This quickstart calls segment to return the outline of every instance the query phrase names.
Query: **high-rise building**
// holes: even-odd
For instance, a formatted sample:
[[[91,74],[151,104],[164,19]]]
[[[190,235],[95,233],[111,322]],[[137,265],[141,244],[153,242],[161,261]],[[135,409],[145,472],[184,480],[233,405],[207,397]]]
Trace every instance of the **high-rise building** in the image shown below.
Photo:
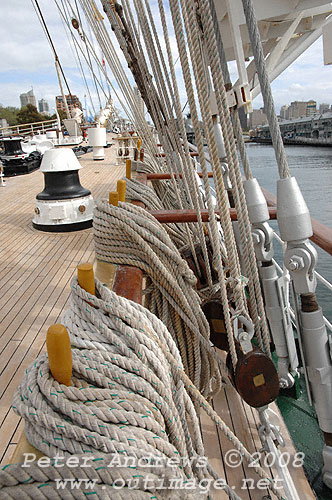
[[[321,103],[323,104],[320,104],[319,108],[319,112],[322,114],[330,111],[330,105],[325,103]]]
[[[281,105],[280,112],[280,117],[286,120],[289,118],[289,105],[283,105],[282,107]]]
[[[267,124],[267,117],[265,113],[264,112],[264,108],[259,108],[261,109],[253,109],[252,113],[249,114],[249,127],[250,129],[254,129],[259,126]]]
[[[20,99],[21,107],[26,106],[29,104],[31,104],[36,107],[36,99],[33,92],[33,89],[32,89],[26,93],[22,93],[20,96]]]
[[[317,105],[316,101],[312,100],[311,100],[307,102],[306,115],[306,116],[310,116],[314,115],[317,111]]]
[[[6,119],[4,118],[0,118],[0,128],[3,128],[8,127],[8,123]]]
[[[49,112],[49,106],[48,102],[44,99],[40,99],[38,102],[38,108],[40,113],[43,113],[48,114]]]
[[[67,95],[65,96],[70,113],[75,107],[77,107],[82,110],[82,105],[79,99],[76,95]],[[64,100],[62,96],[57,96],[56,99],[56,109],[65,111],[65,105]]]
[[[307,116],[307,102],[301,101],[292,101],[288,109],[288,119],[292,120],[293,119],[299,118],[303,116]]]

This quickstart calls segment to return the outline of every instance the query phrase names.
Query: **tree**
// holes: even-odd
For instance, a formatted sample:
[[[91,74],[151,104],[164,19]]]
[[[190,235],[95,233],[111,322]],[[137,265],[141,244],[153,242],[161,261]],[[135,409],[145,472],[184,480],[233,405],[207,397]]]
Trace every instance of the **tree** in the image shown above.
[[[36,107],[31,104],[27,104],[27,106],[22,107],[20,111],[17,114],[17,123],[20,124],[30,123],[44,121],[48,119],[48,117],[46,117],[38,112]]]
[[[6,119],[9,125],[16,125],[17,123],[17,115],[19,111],[19,109],[18,108],[9,106],[10,107],[4,107],[0,104],[0,118]]]

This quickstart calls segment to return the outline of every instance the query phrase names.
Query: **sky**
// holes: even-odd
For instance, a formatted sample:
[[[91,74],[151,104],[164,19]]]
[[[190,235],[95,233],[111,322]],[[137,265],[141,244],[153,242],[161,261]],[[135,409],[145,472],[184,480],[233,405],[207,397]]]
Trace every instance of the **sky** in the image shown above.
[[[32,5],[31,0],[11,0],[7,2],[1,2],[0,10],[2,21],[0,27],[0,103],[4,106],[13,106],[20,107],[19,95],[33,88],[37,100],[44,98],[49,102],[50,110],[55,106],[54,96],[59,94],[59,87],[54,64],[54,57]],[[288,104],[294,100],[306,100],[313,99],[320,103],[327,103],[332,104],[332,66],[324,66],[323,59],[322,40],[319,39],[294,63],[282,73],[272,85],[277,112],[282,104]],[[38,0],[44,15],[72,93],[78,95],[84,107],[84,96],[87,92],[76,60],[71,46],[68,42],[67,35],[55,4],[53,0]],[[94,105],[98,109],[98,99],[92,78],[88,74],[87,68],[85,68],[88,82]],[[253,103],[255,109],[262,106],[262,101],[259,96]],[[175,39],[171,39],[172,46],[176,57]],[[182,99],[185,103],[185,96],[184,89],[180,88]],[[177,62],[177,74],[180,74],[180,64]],[[106,99],[100,91],[103,104]],[[119,101],[115,98],[115,104],[119,107]],[[101,52],[97,49],[98,55],[102,58]],[[153,0],[150,6],[154,7],[155,2]],[[91,108],[89,99],[86,104]],[[123,57],[120,53],[121,59],[125,65]],[[115,86],[115,78],[111,77]],[[61,0],[56,0],[61,4]]]

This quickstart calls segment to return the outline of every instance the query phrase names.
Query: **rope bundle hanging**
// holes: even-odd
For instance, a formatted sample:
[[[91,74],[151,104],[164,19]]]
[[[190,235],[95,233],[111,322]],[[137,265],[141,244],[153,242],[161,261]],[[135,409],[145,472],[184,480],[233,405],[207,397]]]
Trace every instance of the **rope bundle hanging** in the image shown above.
[[[125,203],[119,203],[119,207],[110,206],[106,201],[96,201],[94,224],[95,253],[98,260],[114,263],[138,267],[146,273],[150,281],[146,304],[150,311],[156,314],[165,324],[176,340],[179,348],[186,372],[194,383],[205,395],[210,392],[210,380],[215,375],[218,388],[220,381],[219,371],[215,369],[215,364],[212,355],[202,343],[202,339],[209,340],[209,326],[200,307],[200,299],[194,288],[196,281],[195,276],[181,256],[162,225],[144,209]]]

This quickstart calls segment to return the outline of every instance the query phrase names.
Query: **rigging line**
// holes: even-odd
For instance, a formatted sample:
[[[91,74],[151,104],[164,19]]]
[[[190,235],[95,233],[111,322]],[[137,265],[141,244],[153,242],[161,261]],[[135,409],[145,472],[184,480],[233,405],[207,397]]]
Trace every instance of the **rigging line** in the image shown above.
[[[85,32],[84,34],[83,26],[82,29],[83,37],[82,41],[84,42],[86,49],[89,61],[89,63],[86,61],[92,76],[93,81],[96,88],[98,98],[100,106],[101,108],[101,102],[96,82],[96,77],[93,68],[90,55],[86,41]],[[69,21],[68,20],[66,16],[68,16],[67,11],[63,5],[64,14],[62,13],[56,0],[54,0],[62,17],[70,30],[71,30]],[[69,2],[69,0],[67,0],[67,4],[69,5],[71,10],[73,14],[73,16],[75,16],[75,12],[73,11],[72,7]],[[62,6],[63,4],[63,0],[61,0]],[[98,82],[100,86],[101,86],[99,82]]]
[[[92,26],[94,26],[95,34],[98,40],[100,45],[104,47],[105,50],[107,43],[107,38],[106,36],[106,41],[103,41],[102,34],[102,29],[95,27],[89,15],[89,11],[87,10],[87,6],[81,1],[86,18],[89,23],[92,23]],[[128,116],[129,117],[130,117],[130,113],[123,103],[123,101],[118,94],[109,78],[108,77],[107,73],[105,73],[105,77],[106,77],[108,82],[111,86],[113,90],[118,98],[124,110]],[[115,70],[114,65],[108,61],[113,71]],[[109,54],[110,57],[114,57],[112,56]]]
[[[61,64],[51,37],[50,33],[48,29],[43,15],[37,0],[31,0],[33,4],[33,1],[34,1],[40,17],[40,22],[42,22],[43,27],[46,34],[47,34],[47,38],[50,44],[54,54],[56,60],[58,64],[63,77],[70,96],[72,97],[72,95],[66,78],[63,70]]]
[[[143,38],[145,43],[146,49],[148,52],[152,71],[154,75],[156,84],[157,99],[163,107],[163,114],[168,123],[167,128],[166,127],[167,137],[165,133],[161,134],[168,140],[168,151],[170,166],[171,167],[174,160],[174,155],[170,152],[179,149],[176,145],[176,140],[178,136],[172,132],[173,124],[173,119],[169,113],[170,105],[164,81],[163,80],[161,72],[161,68],[158,60],[156,51],[153,45],[152,36],[145,13],[142,2],[138,5],[136,1],[135,2],[136,11],[140,10],[140,15]],[[183,199],[183,203],[185,203],[186,199],[174,179],[171,181],[175,182],[174,186],[179,196]],[[144,57],[143,47],[140,47],[140,57]],[[175,159],[175,165],[177,171],[178,169],[178,165]],[[163,129],[162,121],[160,119],[160,123]],[[183,177],[185,183],[187,178]],[[191,240],[189,234],[187,239]],[[182,165],[180,162],[180,166],[182,170]],[[179,197],[179,203],[182,203]],[[158,113],[158,109],[156,109],[156,113]]]
[[[104,75],[108,89],[108,94],[105,92],[101,76],[99,81],[94,70],[93,69],[92,64],[90,66],[84,53],[80,46],[77,44],[95,80],[98,84],[106,99],[108,101],[111,94],[110,89],[110,85],[114,92],[114,88],[107,74],[106,68],[100,62],[98,55],[97,55],[94,47],[87,36],[82,23],[80,12],[77,12],[78,15],[83,38],[90,50],[93,56],[95,62],[97,66],[100,75],[100,69]],[[76,13],[73,8],[69,0],[66,0],[68,5],[68,10],[70,9],[73,16],[75,17]],[[90,23],[88,19],[88,14],[85,12],[88,22],[88,28],[90,29],[91,20]],[[67,22],[67,24],[70,29],[70,23]],[[77,1],[75,0],[75,4],[77,8]],[[119,99],[120,100],[119,96],[116,94]],[[75,42],[77,42],[74,37]],[[91,30],[90,35],[91,37]],[[98,95],[98,89],[97,92]]]
[[[209,0],[209,4],[218,50],[222,73],[224,78],[225,84],[228,85],[228,84],[232,85],[223,43],[220,31],[216,12],[214,2],[213,0]],[[246,179],[251,179],[253,176],[243,137],[242,129],[239,117],[239,109],[230,111],[233,119],[233,124],[239,148],[242,164]]]
[[[68,42],[75,60],[78,65],[80,69],[80,72],[85,85],[86,90],[89,96],[90,102],[94,112],[95,115],[96,113],[90,92],[84,72],[82,64],[76,47],[75,43],[70,43],[70,39],[68,33],[69,30],[72,40],[72,42],[74,37],[72,31],[68,29],[68,24],[67,27],[62,17],[60,17]],[[65,7],[63,3],[63,0],[61,0],[63,7],[65,13]],[[74,46],[74,51],[73,49]]]
[[[102,108],[101,100],[96,80],[96,76],[94,71],[92,71],[93,66],[92,64],[91,57],[88,45],[86,39],[85,31],[84,33],[82,22],[81,25],[83,36],[83,41],[85,45],[87,54],[91,68],[91,71],[95,88],[96,90],[98,100],[100,108],[101,110]],[[104,91],[101,82],[100,85],[101,86],[103,91]],[[69,3],[69,0],[67,0],[67,3]],[[70,6],[72,9],[71,5]]]
[[[101,85],[104,91],[104,94],[106,94],[106,92],[104,88],[104,83],[101,74],[100,67],[101,66],[97,65],[97,68]],[[93,40],[91,28],[89,24],[88,25],[88,29],[91,40],[94,47],[94,49],[97,55],[97,51],[94,45]],[[106,101],[106,105],[108,100],[108,98]]]
[[[83,56],[87,65],[92,73],[93,73],[93,68],[90,67],[86,56],[83,50],[80,46],[75,38],[75,36],[73,39]],[[70,26],[62,12],[58,3],[57,0],[54,0],[55,3],[61,16],[64,20],[70,30]],[[100,86],[100,84],[97,78],[97,82]],[[96,57],[94,54],[94,58],[96,59]],[[103,90],[102,87],[101,90]],[[106,94],[105,95],[107,98]]]
[[[142,0],[140,2],[134,1],[137,13],[139,11],[141,22],[143,38],[145,42],[146,49],[148,52],[152,70],[154,74],[160,100],[162,99],[165,107],[164,112],[167,117],[168,125],[169,146],[171,150],[177,151],[177,153],[181,159],[179,165],[182,172],[182,178],[183,186],[179,185],[173,178],[172,180],[175,184],[176,189],[182,188],[181,195],[185,204],[187,200],[189,205],[193,205],[192,196],[192,191],[188,184],[187,176],[184,171],[186,159],[184,156],[177,131],[175,127],[170,98],[173,93],[173,88],[167,74],[167,70],[165,60],[163,56],[152,14],[147,1],[145,0],[147,15],[146,15]],[[192,253],[198,271],[199,273],[199,266],[192,236],[189,231],[189,226],[185,226]],[[166,83],[170,91],[168,94],[165,82],[163,81],[162,67],[166,78]],[[175,167],[178,172],[177,157],[175,159]],[[156,42],[156,49],[153,44],[153,36]],[[212,286],[212,280],[209,278],[209,285]],[[204,234],[202,230],[202,241],[203,243]],[[162,64],[161,68],[158,55]]]
[[[230,179],[233,187],[233,193],[235,205],[238,215],[241,240],[247,275],[249,279],[248,283],[251,302],[251,314],[255,326],[257,338],[261,347],[270,356],[269,337],[265,315],[256,260],[250,230],[250,224],[242,181],[241,173],[239,163],[232,127],[231,118],[228,108],[227,101],[227,96],[222,71],[218,71],[219,58],[217,45],[212,18],[207,14],[210,12],[208,0],[202,0],[202,10],[201,14],[202,24],[207,45],[208,55],[210,62],[211,73],[213,80],[221,126],[223,133],[229,166]],[[185,0],[187,3],[191,0]]]
[[[270,83],[263,49],[254,7],[251,0],[242,0],[243,9],[248,28],[252,51],[253,53],[255,62],[265,109],[267,116],[276,158],[280,178],[282,179],[290,177],[290,171],[277,117]]]
[[[104,50],[114,74],[120,87],[121,88],[125,99],[134,114],[134,121],[138,129],[146,139],[149,144],[150,150],[157,154],[158,153],[157,148],[153,140],[152,135],[140,110],[137,106],[137,103],[133,94],[133,90],[123,69],[123,63],[122,65],[112,42],[104,25],[103,24],[98,27],[100,36],[104,39],[105,46],[108,47],[106,51]],[[125,43],[122,39],[122,34],[119,30],[118,21],[113,11],[109,6],[110,5],[102,0],[104,9],[114,29],[120,45]],[[84,0],[80,0],[81,4],[85,6],[88,9],[92,7]],[[94,28],[96,35],[97,29],[92,19],[91,23]],[[127,115],[130,116],[131,112]]]
[[[100,108],[101,110],[102,108],[101,100],[98,88],[96,82],[96,77],[94,72],[92,72],[93,78],[94,83],[97,94],[98,99]],[[85,44],[88,57],[91,68],[93,67],[92,64],[91,57],[88,45],[86,39],[85,35],[84,34],[83,40],[84,44]],[[104,92],[104,90],[102,87],[103,90]],[[100,85],[102,86],[102,84]]]
[[[151,133],[148,127],[140,109],[138,108],[132,88],[123,69],[123,65],[120,61],[118,55],[118,50],[116,50],[103,23],[96,26],[94,19],[91,4],[84,0],[79,0],[82,6],[86,16],[94,30],[95,34],[98,39],[100,44],[105,48],[104,52],[115,76],[129,109],[124,106],[123,101],[119,96],[120,102],[128,117],[134,116],[133,120],[136,124],[137,129],[141,135],[145,137],[145,142],[151,152],[157,154],[158,152]],[[119,28],[118,21],[108,3],[102,1],[105,10],[116,32]],[[157,169],[157,163],[152,155],[150,159]],[[120,32],[119,36],[122,41],[122,35]],[[116,92],[111,82],[112,89]]]

